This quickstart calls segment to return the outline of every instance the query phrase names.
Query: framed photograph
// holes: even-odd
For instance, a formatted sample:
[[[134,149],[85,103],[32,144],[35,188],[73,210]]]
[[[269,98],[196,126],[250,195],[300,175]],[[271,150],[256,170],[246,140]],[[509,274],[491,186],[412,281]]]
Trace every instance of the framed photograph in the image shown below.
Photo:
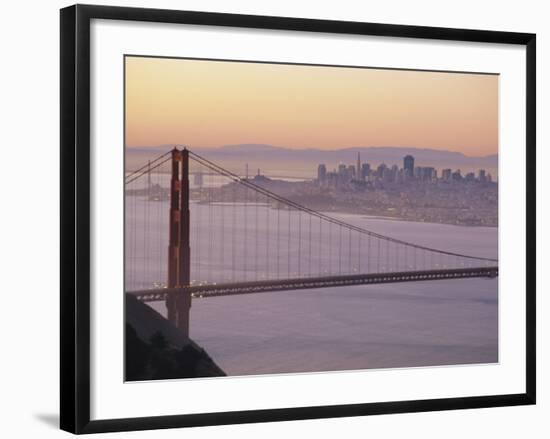
[[[535,404],[535,34],[196,12],[78,5],[61,10],[61,429],[84,433]]]

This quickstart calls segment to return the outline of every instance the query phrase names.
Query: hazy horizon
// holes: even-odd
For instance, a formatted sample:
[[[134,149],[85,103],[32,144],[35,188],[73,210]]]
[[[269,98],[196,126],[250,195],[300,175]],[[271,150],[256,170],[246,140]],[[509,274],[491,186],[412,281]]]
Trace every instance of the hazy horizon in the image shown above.
[[[403,157],[410,154],[415,158],[415,166],[432,166],[440,172],[444,169],[460,169],[463,173],[476,172],[480,169],[484,169],[491,174],[493,178],[498,179],[498,154],[479,157],[467,156],[460,152],[428,149],[399,147],[353,147],[330,150],[312,149],[291,149],[269,145],[247,144],[249,145],[226,145],[219,147],[201,148],[188,145],[190,150],[230,169],[237,173],[243,173],[246,166],[267,176],[282,175],[291,175],[298,178],[314,178],[317,174],[317,166],[322,163],[330,169],[336,168],[338,164],[343,163],[355,165],[358,151],[362,162],[366,162],[375,167],[383,163],[389,166],[396,164],[403,167]],[[126,152],[126,170],[138,169],[144,163],[173,148],[173,145],[163,145],[128,148]]]
[[[360,145],[336,147],[329,149],[324,149],[316,147],[301,147],[292,148],[278,145],[254,142],[249,142],[238,144],[224,144],[208,146],[172,143],[144,145],[125,145],[126,148],[133,149],[151,149],[173,147],[183,148],[183,147],[212,150],[221,149],[228,149],[238,147],[263,147],[277,149],[283,149],[294,152],[306,151],[317,152],[342,152],[360,149],[396,149],[425,151],[431,151],[439,153],[461,154],[465,157],[470,158],[485,158],[494,156],[498,156],[498,151],[489,154],[479,155],[469,155],[457,150],[440,149],[417,146],[419,147],[399,145],[372,145],[364,146]]]

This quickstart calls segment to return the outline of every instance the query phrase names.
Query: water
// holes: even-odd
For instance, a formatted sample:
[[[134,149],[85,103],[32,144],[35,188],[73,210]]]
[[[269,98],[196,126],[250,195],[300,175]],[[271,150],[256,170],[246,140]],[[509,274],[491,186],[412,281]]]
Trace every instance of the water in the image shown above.
[[[192,189],[201,187],[205,188],[218,187],[225,185],[232,181],[228,177],[210,172],[203,167],[197,169],[191,169],[189,180],[189,185]],[[151,181],[165,188],[170,188],[171,174],[168,170],[168,165],[165,164],[161,167],[166,171],[161,173],[151,172]],[[273,173],[261,174],[263,176],[281,181],[292,182],[301,182],[311,180],[315,177],[303,178],[298,177],[284,176],[285,171],[279,171],[274,174]],[[147,177],[140,177],[131,182],[131,189],[144,189],[148,187],[148,181]],[[126,177],[132,179],[132,175],[137,177],[138,173],[126,172]],[[240,178],[246,177],[241,174]],[[249,178],[255,177],[251,174]]]
[[[229,375],[302,372],[497,362],[498,356],[497,280],[461,280],[363,286],[224,297],[194,301],[191,311],[191,335]]]
[[[443,255],[384,240],[335,225],[300,211],[275,208],[259,199],[242,203],[225,202],[207,203],[192,202],[190,206],[191,278],[193,285],[216,283],[340,275],[455,268],[493,264],[454,256]],[[126,219],[126,290],[146,289],[161,286],[166,280],[169,201],[148,201],[143,197],[127,197]],[[367,229],[373,232],[424,246],[482,257],[496,257],[496,228],[464,228],[442,225],[385,220],[349,214],[330,214],[344,222]]]
[[[279,292],[213,298],[195,299],[191,309],[191,335],[229,375],[302,372],[498,362],[498,279],[465,279]],[[207,204],[193,203],[191,207],[192,277],[195,283],[210,281],[231,281],[233,276],[242,281],[274,277],[278,267],[280,277],[292,276],[308,270],[319,271],[337,270],[338,253],[319,237],[326,236],[326,228],[316,237],[312,228],[314,246],[311,252],[305,243],[299,252],[297,242],[308,243],[308,222],[297,213],[273,209],[261,203],[238,204],[220,203],[210,209]],[[148,202],[138,197],[134,199],[127,203],[127,257],[127,284],[132,287],[151,287],[154,282],[164,280],[167,243],[167,202]],[[464,227],[369,218],[357,215],[339,214],[340,219],[381,234],[427,246],[485,257],[497,257],[497,228]],[[345,273],[379,269],[372,247],[359,263],[357,249],[367,246],[364,240],[361,247],[353,235],[351,242],[352,255],[342,263]],[[290,221],[291,235],[284,234],[276,259],[277,214]],[[402,267],[412,268],[413,256],[397,249]],[[165,316],[164,303],[158,302],[150,305]],[[233,242],[236,247],[236,267],[231,267]],[[296,238],[299,221],[303,221],[301,241]],[[349,253],[345,246],[342,253]]]

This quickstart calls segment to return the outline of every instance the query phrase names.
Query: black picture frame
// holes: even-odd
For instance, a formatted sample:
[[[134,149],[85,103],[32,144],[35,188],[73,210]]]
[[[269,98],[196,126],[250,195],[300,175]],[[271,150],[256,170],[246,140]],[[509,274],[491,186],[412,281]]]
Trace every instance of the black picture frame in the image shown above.
[[[536,404],[536,299],[535,295],[536,271],[535,201],[536,87],[536,34],[352,22],[184,11],[84,5],[74,5],[60,11],[60,58],[61,204],[61,279],[60,424],[62,429],[74,433],[89,433],[277,421],[350,416]],[[526,145],[527,149],[526,270],[526,392],[517,394],[325,406],[143,417],[124,419],[90,420],[90,116],[90,23],[91,19],[125,20],[297,31],[445,40],[522,45],[526,47]]]

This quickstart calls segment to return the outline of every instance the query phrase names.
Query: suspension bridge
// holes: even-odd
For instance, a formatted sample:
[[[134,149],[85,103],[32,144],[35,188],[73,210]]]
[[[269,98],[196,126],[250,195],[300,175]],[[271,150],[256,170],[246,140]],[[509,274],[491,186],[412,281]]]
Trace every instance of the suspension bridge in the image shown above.
[[[191,300],[197,298],[279,291],[387,283],[498,276],[498,260],[427,247],[380,234],[363,228],[352,216],[344,221],[340,216],[317,211],[273,191],[266,178],[241,176],[187,149],[174,148],[125,175],[125,290],[142,301],[165,301],[169,319],[188,336]]]

